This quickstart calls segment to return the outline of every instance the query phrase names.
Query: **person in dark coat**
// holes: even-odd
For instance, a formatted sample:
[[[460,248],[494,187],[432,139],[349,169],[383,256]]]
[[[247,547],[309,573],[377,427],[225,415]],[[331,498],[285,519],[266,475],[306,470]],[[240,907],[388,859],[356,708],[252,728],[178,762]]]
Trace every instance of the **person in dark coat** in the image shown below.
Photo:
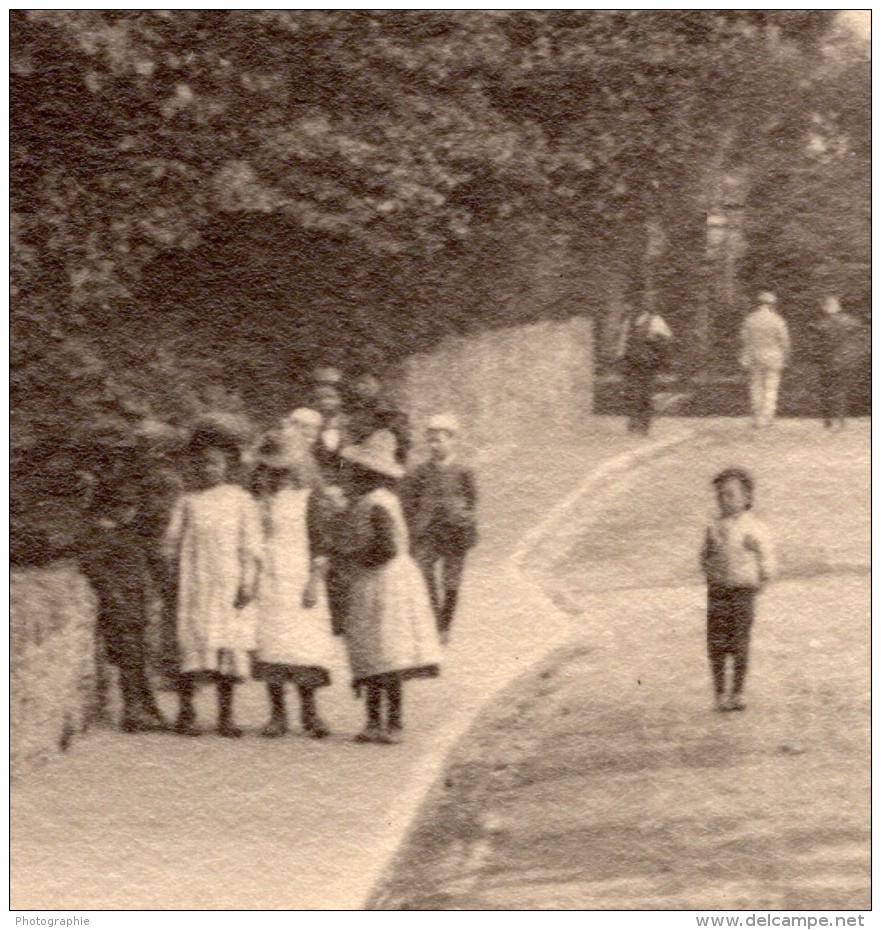
[[[178,675],[176,621],[176,574],[170,571],[163,554],[164,533],[175,505],[185,489],[182,473],[169,455],[152,455],[146,459],[140,484],[140,503],[135,525],[143,540],[150,573],[151,594],[158,602],[154,623],[148,630],[148,644],[154,666],[167,684],[176,683]]]
[[[648,434],[652,418],[653,391],[657,376],[665,366],[672,332],[660,314],[650,311],[643,311],[636,314],[626,324],[622,354],[623,372],[628,393],[630,410],[627,430],[634,433]]]
[[[94,524],[82,542],[80,565],[98,599],[97,635],[102,640],[107,661],[117,667],[123,703],[122,729],[126,732],[152,731],[165,727],[149,682],[147,667],[148,588],[150,575],[150,564],[143,537],[134,524],[139,502],[138,488],[134,481],[122,481],[99,489],[92,501]]]
[[[477,502],[477,488],[473,471],[456,459],[454,446],[459,430],[458,420],[448,413],[430,418],[426,432],[430,453],[430,459],[417,467],[408,478],[404,492],[404,500],[412,537],[414,554],[426,580],[442,644],[448,643],[459,594],[466,557],[477,540],[476,510]]]
[[[382,394],[382,385],[378,378],[369,372],[361,372],[354,378],[346,407],[349,420],[348,440],[353,443],[362,443],[377,430],[388,430],[396,437],[396,461],[405,465],[409,453],[412,441],[409,417]]]
[[[342,394],[340,388],[332,383],[323,382],[315,385],[313,389],[313,408],[322,416],[313,450],[313,454],[323,480],[330,485],[338,485],[341,469],[340,453],[345,446],[351,443],[349,417],[342,411]]]
[[[860,323],[854,316],[843,310],[838,297],[830,295],[824,301],[822,318],[814,325],[814,332],[818,373],[819,405],[826,429],[843,428],[848,411],[848,404],[854,369],[859,351]]]

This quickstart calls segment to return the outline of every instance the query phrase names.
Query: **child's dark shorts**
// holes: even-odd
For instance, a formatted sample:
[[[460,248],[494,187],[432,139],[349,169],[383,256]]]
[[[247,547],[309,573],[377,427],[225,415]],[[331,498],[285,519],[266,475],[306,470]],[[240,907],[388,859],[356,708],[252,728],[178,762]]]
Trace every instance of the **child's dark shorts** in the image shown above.
[[[716,588],[708,588],[707,605],[707,639],[709,652],[738,652],[747,645],[755,613],[756,589],[747,587]]]

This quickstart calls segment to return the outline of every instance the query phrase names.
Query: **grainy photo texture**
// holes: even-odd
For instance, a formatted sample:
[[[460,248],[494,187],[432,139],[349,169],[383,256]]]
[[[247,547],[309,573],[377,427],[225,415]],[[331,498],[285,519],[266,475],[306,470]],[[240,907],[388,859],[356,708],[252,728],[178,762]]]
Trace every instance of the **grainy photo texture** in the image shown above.
[[[15,909],[337,909],[852,910],[869,908],[870,75],[868,10],[22,10],[10,12],[11,166],[11,907]]]

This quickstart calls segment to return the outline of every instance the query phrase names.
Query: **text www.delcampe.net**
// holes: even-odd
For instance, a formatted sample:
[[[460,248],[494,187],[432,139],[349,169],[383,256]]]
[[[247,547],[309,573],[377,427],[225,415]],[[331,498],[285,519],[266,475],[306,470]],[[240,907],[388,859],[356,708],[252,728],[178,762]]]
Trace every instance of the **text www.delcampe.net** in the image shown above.
[[[825,927],[840,928],[865,926],[863,914],[845,916],[765,914],[753,914],[746,916],[719,915],[717,916],[703,915],[695,917],[698,927],[721,928],[741,927],[754,928],[808,928]]]

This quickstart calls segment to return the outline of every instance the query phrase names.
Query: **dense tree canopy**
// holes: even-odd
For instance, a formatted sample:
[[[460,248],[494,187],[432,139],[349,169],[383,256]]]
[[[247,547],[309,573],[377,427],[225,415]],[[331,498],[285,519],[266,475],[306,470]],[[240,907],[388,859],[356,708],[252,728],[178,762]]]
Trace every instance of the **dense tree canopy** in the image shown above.
[[[576,261],[580,242],[613,242],[641,259],[646,220],[660,222],[668,243],[662,273],[681,283],[704,244],[707,173],[747,163],[757,192],[770,190],[775,205],[755,221],[808,263],[820,252],[846,263],[863,248],[862,213],[828,250],[828,214],[841,218],[864,189],[868,156],[868,82],[863,71],[825,65],[832,11],[402,11],[20,10],[11,12],[13,276],[13,411],[18,442],[107,428],[123,430],[146,414],[182,421],[208,403],[238,403],[210,384],[275,372],[283,364],[273,331],[315,347],[321,315],[336,314],[341,341],[358,348],[373,339],[382,355],[381,324],[396,335],[398,352],[450,330],[492,322],[491,286],[532,256],[535,229],[562,233]],[[247,327],[233,326],[219,294],[234,287],[252,301]],[[820,125],[827,150],[814,158],[803,144]],[[803,197],[822,174],[822,197]],[[235,351],[246,360],[238,370],[228,362]],[[794,201],[802,204],[797,222],[789,214]]]

